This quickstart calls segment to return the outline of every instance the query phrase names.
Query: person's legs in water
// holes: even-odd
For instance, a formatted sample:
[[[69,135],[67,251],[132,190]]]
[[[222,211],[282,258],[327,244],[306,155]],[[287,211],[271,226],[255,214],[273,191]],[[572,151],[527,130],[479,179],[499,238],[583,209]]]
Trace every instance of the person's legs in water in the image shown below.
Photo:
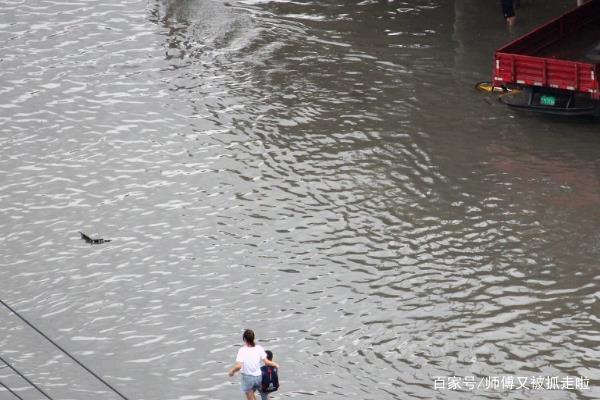
[[[506,21],[508,26],[510,27],[514,25],[516,21],[516,17],[514,7],[514,0],[501,0],[501,3],[503,15]]]
[[[242,375],[241,389],[245,396],[246,400],[256,400],[255,391],[260,389],[261,376]]]

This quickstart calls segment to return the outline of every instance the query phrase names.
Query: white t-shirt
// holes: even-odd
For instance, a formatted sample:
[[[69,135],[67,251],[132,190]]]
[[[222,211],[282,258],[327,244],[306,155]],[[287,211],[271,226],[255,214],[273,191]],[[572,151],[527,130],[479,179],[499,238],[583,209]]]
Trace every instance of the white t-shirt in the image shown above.
[[[245,345],[239,349],[236,359],[236,362],[242,363],[241,373],[246,375],[261,376],[261,361],[267,358],[265,351],[261,346],[257,345],[250,347]]]

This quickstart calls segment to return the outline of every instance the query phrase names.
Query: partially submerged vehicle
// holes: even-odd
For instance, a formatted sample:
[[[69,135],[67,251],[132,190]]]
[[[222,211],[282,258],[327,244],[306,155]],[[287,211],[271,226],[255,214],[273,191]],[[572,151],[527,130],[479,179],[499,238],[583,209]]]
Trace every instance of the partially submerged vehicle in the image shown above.
[[[492,86],[515,90],[501,98],[502,102],[513,108],[530,111],[571,116],[579,116],[583,115],[600,116],[600,0],[591,0],[583,5],[573,9],[497,50],[495,54],[495,64]]]

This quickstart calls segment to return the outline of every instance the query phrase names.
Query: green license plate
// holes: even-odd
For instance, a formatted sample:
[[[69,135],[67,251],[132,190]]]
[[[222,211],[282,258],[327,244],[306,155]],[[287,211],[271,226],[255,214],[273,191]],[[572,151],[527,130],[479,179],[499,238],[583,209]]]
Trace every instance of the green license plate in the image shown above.
[[[556,102],[556,98],[553,96],[546,95],[542,95],[540,99],[540,103],[545,106],[555,106]]]

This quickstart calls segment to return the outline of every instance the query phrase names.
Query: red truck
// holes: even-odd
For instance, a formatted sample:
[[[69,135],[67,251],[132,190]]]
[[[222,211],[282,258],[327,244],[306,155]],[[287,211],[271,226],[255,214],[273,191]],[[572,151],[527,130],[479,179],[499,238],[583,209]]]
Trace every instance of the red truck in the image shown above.
[[[502,102],[514,108],[531,111],[572,116],[589,115],[600,116],[600,0],[592,0],[551,21],[497,50],[495,54],[495,66],[493,76],[493,86],[518,89],[501,98]]]

